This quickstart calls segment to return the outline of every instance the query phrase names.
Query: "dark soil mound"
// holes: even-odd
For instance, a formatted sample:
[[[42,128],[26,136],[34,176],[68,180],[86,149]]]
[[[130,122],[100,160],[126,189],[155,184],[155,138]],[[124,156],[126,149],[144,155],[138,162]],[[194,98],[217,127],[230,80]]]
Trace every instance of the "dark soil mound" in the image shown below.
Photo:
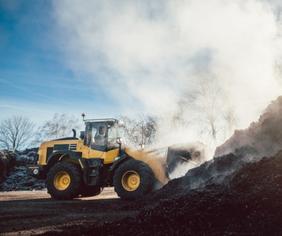
[[[164,188],[159,191],[159,200],[148,198],[142,201],[143,208],[137,216],[133,218],[128,218],[112,223],[105,222],[98,225],[86,224],[82,226],[74,226],[64,229],[64,234],[90,234],[94,232],[98,235],[122,235],[126,234],[139,235],[263,235],[275,235],[281,234],[282,228],[281,222],[282,218],[282,152],[280,152],[272,158],[263,158],[259,162],[246,164],[240,170],[235,172],[230,178],[229,185],[209,185],[202,189],[186,191],[182,191],[185,187],[185,177],[177,180],[173,181]],[[141,202],[133,202],[131,206],[134,209]],[[179,194],[172,194],[174,190]]]
[[[245,156],[249,155],[251,158],[255,152],[257,154],[256,157],[268,156],[272,156],[280,150],[282,146],[282,129],[280,128],[282,123],[282,96],[280,96],[268,106],[260,117],[258,121],[251,123],[248,129],[235,131],[232,137],[223,144],[216,149],[215,156],[221,156],[230,153],[243,152],[239,150],[243,147],[249,147],[243,151]]]
[[[233,136],[222,145],[217,148],[215,154],[215,158],[205,163],[200,166],[190,170],[187,173],[182,179],[174,181],[168,184],[175,185],[178,190],[186,193],[188,191],[199,188],[203,188],[207,185],[212,184],[228,184],[229,182],[230,176],[248,162],[257,162],[264,156],[271,156],[278,152],[282,147],[282,129],[278,129],[282,123],[282,97],[279,97],[267,107],[257,122],[253,122],[248,129],[236,131]],[[180,192],[175,191],[168,185],[163,189],[170,189],[171,194],[177,194]],[[159,197],[161,193],[155,194]]]
[[[1,152],[0,150],[0,183],[2,183],[5,179],[9,172],[15,164],[16,162],[16,156],[15,154],[11,152],[6,150],[2,150]]]
[[[36,164],[36,163],[38,159],[38,148],[33,148],[31,149],[27,149],[23,151],[19,152],[17,152],[16,165],[18,166],[29,165]]]
[[[159,191],[153,194],[153,198],[157,200],[158,199],[164,196],[168,197],[177,196],[180,194],[182,195],[187,193],[194,189],[199,189],[204,188],[208,185],[217,184],[226,185],[233,173],[245,164],[247,163],[243,155],[239,155],[237,156],[233,154],[229,154],[221,157],[217,157],[210,161],[206,162],[200,166],[189,170],[185,176],[181,178],[172,180],[165,186]]]
[[[45,188],[45,181],[43,180],[39,180],[31,176],[28,171],[28,167],[26,166],[15,166],[10,172],[5,181],[1,184],[0,185],[0,191],[16,191],[21,190],[19,191],[26,190],[40,190]]]
[[[32,149],[27,149],[21,152],[14,153],[6,151],[0,151],[0,172],[4,176],[0,185],[0,191],[6,191],[27,190],[39,190],[45,188],[45,182],[41,180],[38,180],[29,175],[28,166],[34,164],[36,164],[37,160],[37,147]],[[1,171],[1,160],[5,160],[4,165],[3,171]],[[1,175],[0,178],[1,180]]]

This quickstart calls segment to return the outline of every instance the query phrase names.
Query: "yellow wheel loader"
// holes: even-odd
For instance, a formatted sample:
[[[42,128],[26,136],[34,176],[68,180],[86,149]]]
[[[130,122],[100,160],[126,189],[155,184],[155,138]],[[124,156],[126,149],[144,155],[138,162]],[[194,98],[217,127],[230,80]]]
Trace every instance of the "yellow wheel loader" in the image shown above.
[[[42,178],[46,179],[46,186],[49,194],[56,199],[72,199],[78,197],[98,195],[104,187],[113,186],[119,197],[131,200],[139,198],[149,193],[157,186],[161,186],[167,183],[168,179],[165,169],[165,164],[158,159],[153,152],[138,151],[123,147],[119,130],[120,130],[119,121],[115,119],[93,119],[89,120],[85,120],[85,131],[81,131],[80,138],[76,138],[76,133],[73,129],[74,136],[69,138],[64,138],[41,143],[38,153],[38,165],[31,168],[33,175]]]

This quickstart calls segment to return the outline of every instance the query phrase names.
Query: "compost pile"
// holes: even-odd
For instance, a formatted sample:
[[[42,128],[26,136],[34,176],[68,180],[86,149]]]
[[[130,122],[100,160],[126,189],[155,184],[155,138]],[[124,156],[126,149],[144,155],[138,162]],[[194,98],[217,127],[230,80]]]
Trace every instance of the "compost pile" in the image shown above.
[[[21,152],[17,152],[15,153],[7,151],[0,151],[0,159],[5,160],[5,168],[1,169],[1,160],[0,162],[0,173],[2,177],[2,181],[0,181],[0,191],[5,191],[28,190],[39,190],[45,188],[45,184],[44,181],[38,180],[32,177],[28,172],[28,165],[36,164],[37,158],[37,148],[27,149]]]
[[[172,188],[178,188],[178,191],[171,191],[176,194],[179,192],[188,192],[194,189],[203,188],[208,185],[212,184],[223,185],[228,185],[231,178],[234,173],[248,163],[258,162],[262,157],[270,157],[282,150],[282,128],[280,128],[282,121],[282,97],[279,97],[267,107],[257,122],[253,122],[247,129],[235,131],[232,137],[216,149],[215,153],[215,157],[211,160],[204,163],[200,166],[188,171],[184,177],[179,180],[181,183]],[[156,194],[159,198],[163,193],[160,192]]]
[[[92,235],[94,231],[98,235],[124,235],[124,233],[136,235],[250,235],[279,235],[282,229],[281,223],[282,217],[282,151],[270,158],[263,158],[259,161],[245,164],[242,168],[232,174],[229,179],[228,184],[211,184],[207,185],[203,188],[187,191],[184,190],[184,178],[176,179],[170,182],[156,194],[124,206],[120,211],[125,211],[131,209],[141,209],[139,213],[136,217],[128,218],[112,222],[100,222],[81,224],[62,227],[61,230],[67,235]],[[47,235],[58,235],[62,233],[61,231],[44,233]]]
[[[184,177],[170,181],[167,185],[155,193],[141,200],[133,202],[129,205],[125,206],[125,210],[129,208],[141,209],[137,216],[113,222],[103,222],[92,224],[84,224],[62,228],[66,234],[90,234],[94,232],[98,235],[124,235],[124,233],[138,235],[242,235],[280,234],[282,230],[281,222],[282,218],[282,150],[282,128],[280,129],[282,122],[282,97],[280,97],[270,104],[257,122],[252,123],[248,129],[236,131],[232,137],[216,150],[216,157],[198,167],[188,171]]]
[[[2,150],[1,152],[0,150],[0,183],[2,183],[5,179],[9,172],[15,164],[16,160],[16,156],[15,154],[11,152],[6,150]]]

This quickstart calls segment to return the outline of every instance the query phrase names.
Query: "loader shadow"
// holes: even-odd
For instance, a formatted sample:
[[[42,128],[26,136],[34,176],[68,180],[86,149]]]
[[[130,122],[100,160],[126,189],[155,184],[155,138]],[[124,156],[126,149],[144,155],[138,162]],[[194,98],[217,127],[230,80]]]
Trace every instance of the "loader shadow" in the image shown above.
[[[45,204],[49,204],[50,206],[60,204],[77,204],[81,205],[102,204],[117,204],[128,203],[128,201],[120,199],[121,198],[108,198],[104,199],[100,198],[99,199],[95,198],[91,199],[87,198],[80,198],[69,200],[58,200],[46,197],[47,198],[33,199],[15,199],[0,201],[0,213],[2,207],[10,205],[26,206],[30,203],[32,207],[35,207],[35,205]]]
[[[0,233],[15,232],[25,230],[36,230],[40,228],[57,227],[61,227],[66,224],[70,225],[82,223],[88,221],[92,223],[101,222],[108,219],[110,221],[119,219],[136,213],[139,210],[129,207],[130,202],[122,200],[118,198],[98,199],[77,199],[65,201],[60,201],[47,198],[43,198],[41,199],[29,199],[5,201],[0,202]]]

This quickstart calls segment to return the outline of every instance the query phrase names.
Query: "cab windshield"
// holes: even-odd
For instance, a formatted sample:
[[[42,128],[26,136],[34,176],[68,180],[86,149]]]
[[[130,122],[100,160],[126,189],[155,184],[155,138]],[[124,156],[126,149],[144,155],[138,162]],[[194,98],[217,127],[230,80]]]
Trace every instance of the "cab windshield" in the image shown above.
[[[86,126],[86,132],[85,143],[92,148],[106,148],[106,149],[110,148],[115,148],[119,146],[116,139],[122,137],[123,132],[122,131],[123,129],[117,124],[110,125],[103,122],[98,122],[96,123],[88,123]]]
[[[122,137],[122,133],[123,133],[121,128],[117,125],[119,124],[115,124],[109,128],[108,131],[108,144],[112,145],[116,145],[117,143],[117,138],[118,138]]]

